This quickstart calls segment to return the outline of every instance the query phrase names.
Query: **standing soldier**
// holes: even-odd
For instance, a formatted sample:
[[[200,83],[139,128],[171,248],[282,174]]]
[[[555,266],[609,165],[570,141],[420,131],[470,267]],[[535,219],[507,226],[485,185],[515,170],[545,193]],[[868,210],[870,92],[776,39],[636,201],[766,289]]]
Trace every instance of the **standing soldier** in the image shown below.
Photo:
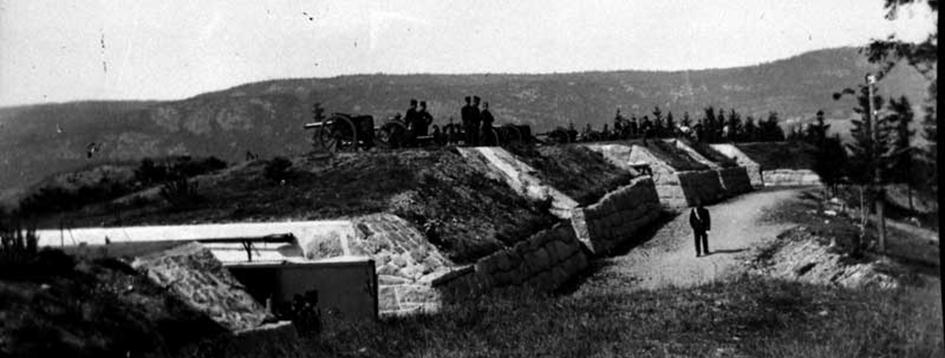
[[[418,114],[419,121],[417,127],[417,136],[427,136],[429,127],[432,123],[434,119],[431,114],[427,110],[427,106],[426,101],[421,101],[419,104],[420,106]]]
[[[489,102],[483,102],[483,109],[481,113],[481,123],[482,135],[481,140],[484,145],[489,146],[494,146],[498,145],[497,140],[495,133],[493,129],[494,118],[489,109]]]
[[[419,113],[417,110],[417,100],[411,98],[409,107],[405,114],[403,119],[405,123],[407,131],[407,146],[413,147],[416,143],[417,129],[419,122]]]
[[[477,96],[473,96],[473,101],[469,111],[470,121],[467,130],[468,145],[473,146],[480,146],[480,138],[481,114],[479,106],[481,99]]]
[[[464,142],[466,146],[472,146],[473,136],[472,132],[476,131],[479,129],[473,126],[474,118],[477,115],[472,112],[475,110],[471,104],[471,97],[467,95],[464,99],[466,104],[462,107],[461,112],[461,119],[464,131]]]

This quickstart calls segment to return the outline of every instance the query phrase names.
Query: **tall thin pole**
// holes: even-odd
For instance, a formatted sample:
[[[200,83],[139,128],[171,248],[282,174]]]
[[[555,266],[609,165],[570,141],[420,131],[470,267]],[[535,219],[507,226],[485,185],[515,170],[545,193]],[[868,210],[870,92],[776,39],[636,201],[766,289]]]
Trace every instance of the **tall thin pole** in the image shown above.
[[[874,74],[868,73],[866,78],[868,93],[868,110],[867,119],[871,128],[872,150],[874,173],[873,183],[875,187],[873,191],[878,220],[877,224],[879,233],[878,244],[877,248],[879,252],[885,252],[886,244],[886,235],[884,215],[884,193],[880,178],[881,172],[880,164],[881,164],[879,149],[880,149],[878,131],[879,128],[873,107],[873,86],[876,81]]]

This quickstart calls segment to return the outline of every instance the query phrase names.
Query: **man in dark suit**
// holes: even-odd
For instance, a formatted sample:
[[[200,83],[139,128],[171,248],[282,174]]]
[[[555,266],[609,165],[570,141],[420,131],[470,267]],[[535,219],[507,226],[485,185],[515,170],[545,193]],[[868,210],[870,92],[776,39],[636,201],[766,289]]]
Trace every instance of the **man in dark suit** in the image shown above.
[[[711,225],[710,215],[707,209],[705,209],[700,200],[695,208],[691,209],[690,218],[690,224],[693,230],[694,234],[696,253],[696,257],[709,254],[710,251],[708,245],[707,235],[710,231]]]
[[[478,116],[480,115],[478,109],[471,104],[471,97],[467,96],[465,99],[466,104],[461,111],[461,117],[465,133],[465,146],[475,146],[477,141],[479,126]]]

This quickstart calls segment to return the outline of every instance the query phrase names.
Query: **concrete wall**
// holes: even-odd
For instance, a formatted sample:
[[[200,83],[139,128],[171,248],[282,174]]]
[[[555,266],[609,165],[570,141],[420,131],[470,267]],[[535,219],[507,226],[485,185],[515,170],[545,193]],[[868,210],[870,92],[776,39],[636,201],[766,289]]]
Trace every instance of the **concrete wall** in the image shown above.
[[[435,308],[435,301],[423,300],[419,298],[431,298],[435,293],[429,282],[455,266],[410,223],[394,215],[384,213],[361,216],[346,220],[185,225],[102,228],[85,228],[66,230],[42,230],[38,232],[41,246],[59,247],[62,240],[66,245],[64,250],[77,255],[91,257],[134,257],[148,254],[199,239],[250,237],[289,233],[296,237],[294,244],[276,244],[258,243],[253,246],[253,261],[259,263],[272,263],[338,260],[344,261],[366,257],[374,260],[380,284],[381,315]],[[241,244],[215,244],[204,244],[218,260],[227,265],[247,264],[247,253]],[[106,246],[106,237],[111,243]]]
[[[735,160],[739,166],[745,167],[752,186],[755,187],[760,187],[764,186],[763,178],[760,164],[754,161],[734,145],[730,144],[711,144],[710,146],[724,155]]]
[[[377,279],[373,260],[362,258],[339,261],[275,264],[267,263],[250,263],[231,265],[227,267],[234,276],[247,287],[248,292],[259,302],[269,302],[273,310],[277,311],[286,308],[296,296],[304,297],[308,291],[317,291],[318,299],[317,305],[323,315],[329,315],[344,320],[374,320],[378,315]]]
[[[570,225],[562,223],[550,229],[539,232],[510,248],[492,254],[479,260],[475,265],[451,275],[447,275],[433,281],[433,286],[438,289],[446,300],[459,300],[472,298],[489,290],[500,288],[525,288],[540,291],[553,291],[585,269],[588,264],[588,257]]]
[[[319,221],[241,223],[186,225],[167,225],[97,228],[82,228],[59,230],[38,230],[39,245],[51,247],[89,245],[105,245],[106,241],[113,243],[140,243],[178,241],[187,242],[203,239],[250,237],[259,237],[277,234],[292,234],[299,243],[295,244],[259,243],[253,245],[253,261],[281,262],[289,258],[302,258],[303,252],[299,249],[307,247],[307,243],[329,237],[345,237],[354,235],[354,229],[350,220],[325,220]],[[237,263],[247,261],[247,255],[241,244],[206,244],[219,261],[226,263]],[[124,248],[131,251],[136,249]]]
[[[585,207],[575,208],[572,214],[571,221],[577,237],[594,255],[603,255],[622,243],[634,239],[634,234],[658,218],[661,210],[659,198],[653,180],[648,176],[634,178],[631,183],[607,194],[596,203]]]
[[[774,186],[802,186],[821,185],[821,181],[818,175],[813,171],[806,169],[774,169],[762,171],[763,180],[765,187]]]

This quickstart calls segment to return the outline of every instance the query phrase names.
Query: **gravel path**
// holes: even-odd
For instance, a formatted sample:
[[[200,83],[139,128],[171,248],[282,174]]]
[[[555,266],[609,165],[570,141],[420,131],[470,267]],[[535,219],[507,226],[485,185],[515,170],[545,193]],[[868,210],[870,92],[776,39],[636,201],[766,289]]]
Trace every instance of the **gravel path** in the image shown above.
[[[689,223],[689,213],[688,209],[660,228],[650,240],[620,256],[603,259],[596,262],[597,270],[581,285],[576,294],[600,291],[651,289],[668,286],[689,287],[715,280],[737,272],[750,248],[775,238],[777,234],[791,226],[790,224],[770,224],[761,222],[763,211],[782,201],[796,196],[799,191],[795,189],[786,190],[753,192],[707,208],[711,213],[712,229],[709,235],[710,255],[696,258],[693,235]]]

